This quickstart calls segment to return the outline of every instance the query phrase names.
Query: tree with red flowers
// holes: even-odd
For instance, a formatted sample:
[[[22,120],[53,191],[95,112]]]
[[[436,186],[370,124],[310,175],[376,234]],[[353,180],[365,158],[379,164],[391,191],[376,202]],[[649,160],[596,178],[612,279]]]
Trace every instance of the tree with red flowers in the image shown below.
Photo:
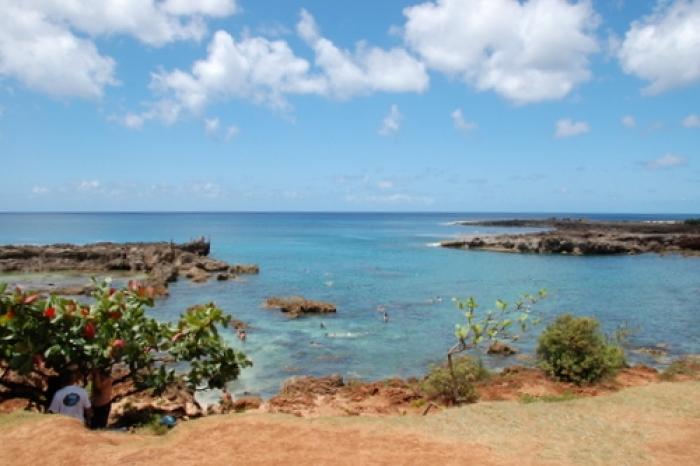
[[[241,369],[252,364],[244,354],[228,346],[219,333],[219,328],[228,325],[231,319],[213,304],[197,306],[186,311],[176,323],[162,323],[146,315],[146,308],[153,306],[153,289],[131,281],[126,289],[116,290],[106,282],[97,283],[91,304],[57,296],[43,298],[36,294],[27,294],[20,290],[8,291],[5,285],[0,285],[0,385],[20,393],[38,402],[45,401],[46,380],[51,376],[59,375],[76,368],[84,375],[95,369],[110,372],[115,365],[121,368],[125,378],[131,378],[138,387],[162,390],[179,377],[193,387],[223,388],[227,382],[237,379]],[[174,368],[185,363],[189,370],[177,374]]]

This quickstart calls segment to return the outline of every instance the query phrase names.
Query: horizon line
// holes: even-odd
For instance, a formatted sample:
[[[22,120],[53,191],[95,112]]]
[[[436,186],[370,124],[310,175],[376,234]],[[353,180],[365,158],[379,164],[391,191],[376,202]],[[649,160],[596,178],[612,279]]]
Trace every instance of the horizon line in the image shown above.
[[[696,216],[700,213],[684,212],[641,212],[619,211],[502,211],[463,211],[397,210],[393,211],[387,210],[102,210],[65,210],[49,210],[45,211],[39,210],[0,210],[0,215],[27,214],[69,214],[73,215],[92,214],[507,214],[550,215],[662,215],[685,216]]]

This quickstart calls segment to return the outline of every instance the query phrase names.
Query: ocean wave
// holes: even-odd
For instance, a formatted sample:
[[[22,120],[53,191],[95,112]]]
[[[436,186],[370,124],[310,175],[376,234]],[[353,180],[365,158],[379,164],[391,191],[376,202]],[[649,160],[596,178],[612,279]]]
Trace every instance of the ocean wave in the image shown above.
[[[425,243],[425,246],[433,248],[436,248],[441,246],[441,242],[428,242],[430,243]]]
[[[367,335],[369,333],[365,332],[329,332],[331,333],[326,333],[326,337],[330,338],[334,338],[353,339],[362,337]]]

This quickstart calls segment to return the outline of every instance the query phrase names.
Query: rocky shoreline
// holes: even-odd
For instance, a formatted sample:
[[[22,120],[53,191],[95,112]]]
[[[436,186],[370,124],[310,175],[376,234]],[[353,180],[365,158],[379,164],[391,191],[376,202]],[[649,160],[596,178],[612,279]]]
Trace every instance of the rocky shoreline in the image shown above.
[[[454,240],[440,242],[441,247],[459,249],[469,249],[516,253],[585,255],[631,255],[647,253],[674,253],[690,256],[700,256],[700,225],[681,222],[627,222],[595,221],[583,219],[559,219],[554,218],[543,220],[521,220],[517,219],[467,222],[455,222],[459,225],[497,227],[539,228],[547,230],[528,233],[514,234],[473,235]]]
[[[168,294],[168,284],[183,276],[195,282],[204,282],[214,277],[218,280],[228,280],[243,274],[256,274],[260,272],[257,265],[243,264],[231,264],[209,257],[210,249],[210,242],[202,239],[184,243],[159,242],[117,243],[98,243],[85,245],[57,244],[37,246],[33,245],[8,245],[0,246],[0,273],[14,273],[75,272],[88,274],[101,273],[141,273],[147,275],[146,284],[153,287],[156,295],[162,296]],[[91,286],[52,287],[48,284],[34,291],[70,295],[89,294],[92,290]]]
[[[292,319],[307,315],[319,315],[332,313],[336,313],[337,309],[335,305],[331,303],[320,301],[307,299],[300,296],[292,296],[288,297],[268,297],[264,303],[264,307],[268,309],[278,309],[287,316]]]

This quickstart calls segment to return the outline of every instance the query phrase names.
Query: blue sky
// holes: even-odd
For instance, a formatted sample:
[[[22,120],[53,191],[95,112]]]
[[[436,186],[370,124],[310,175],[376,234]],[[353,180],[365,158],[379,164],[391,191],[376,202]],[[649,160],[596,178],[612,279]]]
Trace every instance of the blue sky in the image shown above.
[[[118,3],[57,0],[2,0],[4,14],[0,21],[0,211],[202,210],[661,212],[699,213],[700,206],[700,0],[651,1],[471,0],[348,2],[269,0],[131,0]]]

